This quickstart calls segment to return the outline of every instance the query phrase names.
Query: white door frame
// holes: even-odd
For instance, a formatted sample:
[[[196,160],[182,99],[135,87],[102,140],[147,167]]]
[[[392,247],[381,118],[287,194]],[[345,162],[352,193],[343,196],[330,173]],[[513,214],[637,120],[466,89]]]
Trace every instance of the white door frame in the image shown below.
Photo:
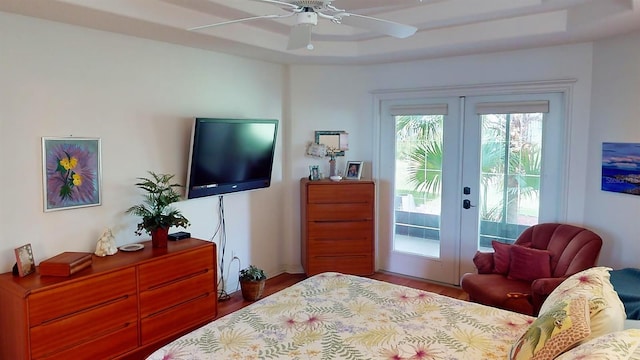
[[[376,90],[371,92],[373,97],[373,150],[373,162],[372,171],[373,179],[381,179],[380,166],[384,149],[381,148],[382,136],[381,130],[382,122],[382,102],[393,100],[405,100],[425,98],[497,95],[530,94],[556,92],[562,93],[564,107],[563,111],[564,123],[563,141],[566,149],[570,149],[570,132],[572,119],[571,112],[571,101],[575,79],[559,79],[555,80],[511,83],[501,83],[436,87],[412,89],[398,89]],[[459,244],[455,246],[457,256],[455,260],[458,265],[447,283],[458,285],[460,275],[475,270],[471,261],[459,261],[463,256],[468,257]],[[559,192],[562,196],[559,200],[558,221],[566,219],[568,198],[567,181],[562,181]],[[376,269],[380,269],[379,249],[380,221],[376,221]],[[378,181],[376,188],[376,199],[380,199],[383,191],[387,191],[388,184],[382,184]],[[380,218],[380,207],[390,205],[377,200],[375,211],[376,219]],[[565,151],[562,155],[562,163],[568,164],[569,152]],[[566,179],[569,171],[568,166],[565,166],[561,178]]]

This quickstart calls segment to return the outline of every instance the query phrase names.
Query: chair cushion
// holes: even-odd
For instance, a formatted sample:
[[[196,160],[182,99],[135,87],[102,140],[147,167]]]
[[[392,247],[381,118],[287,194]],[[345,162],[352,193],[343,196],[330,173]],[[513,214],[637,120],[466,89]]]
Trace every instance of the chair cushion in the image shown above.
[[[526,359],[551,360],[576,345],[590,334],[588,301],[584,295],[556,303],[534,321],[523,335],[512,345],[509,356],[509,360],[522,360]]]
[[[542,278],[549,278],[551,275],[550,252],[546,250],[541,250],[514,245],[511,249],[511,260],[508,272],[508,278],[527,281],[531,281]]]
[[[525,298],[508,298],[507,293],[517,293],[530,294],[531,290],[531,284],[525,281],[509,279],[505,276],[500,274],[481,274],[467,273],[462,277],[461,284],[462,288],[468,293],[471,301],[491,306],[526,314],[532,314],[533,309],[531,303]]]
[[[626,317],[625,309],[622,303],[610,282],[610,268],[604,267],[593,267],[573,275],[568,278],[555,289],[554,289],[541,306],[540,313],[546,312],[557,303],[566,299],[574,297],[585,296],[589,302],[591,323],[591,335],[585,341],[592,339],[611,332],[623,330]]]
[[[511,259],[510,251],[512,246],[508,244],[502,243],[492,239],[492,246],[494,250],[493,259],[494,257],[494,267],[493,272],[498,274],[502,274],[506,275],[509,271],[510,261],[511,263],[510,257]]]

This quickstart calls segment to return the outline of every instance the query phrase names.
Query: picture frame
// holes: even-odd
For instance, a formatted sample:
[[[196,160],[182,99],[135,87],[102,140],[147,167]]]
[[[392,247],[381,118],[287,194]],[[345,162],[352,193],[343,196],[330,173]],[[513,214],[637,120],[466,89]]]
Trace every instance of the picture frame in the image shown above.
[[[17,272],[20,277],[23,277],[30,274],[34,272],[36,268],[33,255],[31,244],[30,243],[14,249],[16,261]]]
[[[329,149],[339,150],[334,152],[334,156],[345,156],[345,151],[349,149],[348,142],[348,133],[345,131],[315,131],[315,143],[319,145],[325,145],[327,151]]]
[[[101,205],[101,138],[59,137],[42,137],[42,148],[44,208],[44,212]]]
[[[320,180],[320,176],[319,167],[318,165],[313,165],[309,166],[310,175],[309,176],[309,180],[314,181]]]
[[[637,180],[640,179],[640,143],[630,143],[602,142],[601,190],[639,196],[640,194],[640,185]]]
[[[361,178],[363,167],[363,161],[347,161],[345,171],[345,178],[348,179],[360,180]]]

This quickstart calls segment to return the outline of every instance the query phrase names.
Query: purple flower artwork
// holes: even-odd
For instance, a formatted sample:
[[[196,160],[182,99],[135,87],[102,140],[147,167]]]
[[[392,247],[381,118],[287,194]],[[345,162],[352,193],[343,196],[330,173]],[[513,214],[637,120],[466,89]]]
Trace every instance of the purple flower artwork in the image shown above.
[[[101,201],[100,186],[100,139],[94,138],[43,138],[44,181],[45,211],[49,211],[81,207],[100,205]]]
[[[606,191],[617,192],[635,195],[640,195],[640,143],[607,143],[603,143],[602,166],[602,190]]]

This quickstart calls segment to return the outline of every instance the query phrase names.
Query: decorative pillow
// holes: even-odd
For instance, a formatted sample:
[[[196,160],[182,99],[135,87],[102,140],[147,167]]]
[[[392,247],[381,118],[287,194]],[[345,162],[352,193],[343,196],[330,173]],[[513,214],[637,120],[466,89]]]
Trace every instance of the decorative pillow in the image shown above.
[[[514,245],[511,250],[511,262],[509,267],[508,278],[512,279],[530,281],[537,279],[551,277],[550,251],[530,248]]]
[[[493,259],[494,257],[494,267],[493,272],[498,274],[502,274],[506,275],[509,271],[510,259],[510,252],[512,245],[506,244],[492,239],[492,246],[494,250]]]
[[[494,264],[494,258],[493,253],[477,251],[473,258],[473,262],[476,267],[479,274],[487,274],[493,272]]]
[[[569,277],[553,290],[544,302],[541,307],[540,313],[547,311],[554,304],[562,299],[566,299],[571,297],[586,296],[589,302],[590,312],[591,335],[584,342],[612,332],[623,330],[626,317],[626,313],[623,305],[612,285],[609,279],[611,268],[605,267],[594,267],[575,274]]]
[[[558,360],[572,360],[595,359],[620,360],[629,360],[637,358],[640,342],[640,329],[631,329],[617,332],[609,333],[582,344],[575,348],[563,354],[556,358]]]
[[[560,354],[574,346],[590,334],[589,321],[589,312],[587,299],[583,296],[569,299],[565,301],[561,301],[549,308],[547,312],[543,313],[530,325],[525,333],[512,345],[509,355],[509,360],[542,360],[553,359]]]

